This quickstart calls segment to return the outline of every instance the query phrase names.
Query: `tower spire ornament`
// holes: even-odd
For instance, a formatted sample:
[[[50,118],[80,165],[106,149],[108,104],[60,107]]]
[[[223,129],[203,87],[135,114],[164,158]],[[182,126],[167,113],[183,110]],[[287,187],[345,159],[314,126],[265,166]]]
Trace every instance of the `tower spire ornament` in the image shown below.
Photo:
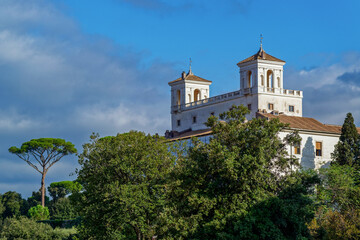
[[[193,75],[191,67],[192,63],[192,60],[190,56],[189,61],[189,70],[188,75]]]
[[[262,46],[263,36],[264,35],[260,34],[260,49],[263,50]]]

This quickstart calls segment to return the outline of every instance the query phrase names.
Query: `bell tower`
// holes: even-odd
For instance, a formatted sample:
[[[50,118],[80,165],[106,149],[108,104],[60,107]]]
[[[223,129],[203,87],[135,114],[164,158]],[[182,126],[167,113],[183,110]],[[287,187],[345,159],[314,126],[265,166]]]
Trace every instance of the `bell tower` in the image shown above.
[[[285,61],[274,57],[266,53],[261,44],[259,51],[254,55],[246,59],[241,61],[237,64],[240,69],[240,89],[253,88],[268,88],[274,91],[277,90],[283,89],[283,66],[285,65]]]
[[[262,37],[260,47],[257,53],[237,63],[237,65],[240,69],[240,88],[245,95],[256,96],[252,105],[257,106],[257,111],[268,112],[272,112],[276,114],[284,114],[292,116],[302,116],[302,91],[284,89],[283,72],[284,61],[265,52],[262,45]]]
[[[209,97],[210,93],[209,85],[210,86],[212,82],[200,77],[193,74],[191,67],[191,59],[188,73],[182,72],[181,77],[175,80],[168,83],[171,88],[171,112],[172,130],[180,132],[188,129],[192,124],[190,123],[194,122],[194,116],[195,118],[195,122],[197,122],[195,115],[189,116],[182,114],[184,110],[190,107],[195,107],[207,101]]]

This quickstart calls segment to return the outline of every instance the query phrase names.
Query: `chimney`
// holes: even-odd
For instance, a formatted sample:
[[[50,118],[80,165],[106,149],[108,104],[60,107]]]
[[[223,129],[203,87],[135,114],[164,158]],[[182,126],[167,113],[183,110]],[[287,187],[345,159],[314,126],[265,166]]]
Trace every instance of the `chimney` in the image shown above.
[[[184,70],[182,73],[182,79],[184,80],[186,78],[186,74]]]

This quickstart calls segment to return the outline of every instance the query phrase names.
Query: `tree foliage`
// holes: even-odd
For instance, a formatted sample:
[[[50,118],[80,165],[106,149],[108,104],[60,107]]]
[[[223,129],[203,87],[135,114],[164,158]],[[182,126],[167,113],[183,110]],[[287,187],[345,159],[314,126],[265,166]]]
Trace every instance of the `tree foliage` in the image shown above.
[[[58,198],[56,202],[52,202],[49,207],[49,209],[50,215],[52,220],[71,220],[76,218],[79,217],[79,214],[75,207],[75,203],[68,198],[69,197],[66,197],[62,198]]]
[[[112,137],[101,138],[97,135],[92,135],[90,142],[85,144],[83,152],[79,156],[80,169],[76,171],[78,175],[77,182],[67,181],[51,183],[48,189],[53,200],[49,204],[49,210],[40,206],[41,192],[34,192],[26,202],[17,192],[8,192],[0,196],[0,239],[71,239],[70,234],[74,234],[73,230],[59,230],[35,221],[49,218],[50,211],[53,226],[60,226],[62,221],[76,218],[82,222],[78,228],[80,239],[230,239],[360,239],[360,231],[359,138],[351,114],[347,115],[342,128],[342,134],[333,154],[334,161],[329,168],[321,169],[317,172],[299,168],[299,160],[292,155],[291,148],[300,142],[301,138],[298,132],[290,132],[283,141],[277,136],[281,130],[290,130],[276,119],[254,119],[248,122],[245,117],[248,112],[247,108],[233,106],[231,110],[220,115],[220,119],[214,116],[210,117],[206,124],[212,129],[213,135],[208,144],[194,138],[185,149],[181,143],[170,143],[160,137],[133,131]],[[25,152],[13,149],[14,153],[26,157]],[[21,217],[28,212],[31,219]]]
[[[278,133],[286,126],[275,119],[271,120],[261,119],[246,120],[245,116],[248,112],[247,108],[233,106],[232,110],[220,115],[221,121],[215,115],[209,118],[207,125],[212,128],[213,136],[209,144],[194,140],[187,157],[182,160],[177,160],[176,168],[172,176],[173,181],[169,189],[169,203],[166,215],[165,216],[167,237],[175,239],[215,239],[226,234],[227,230],[233,228],[233,222],[246,214],[248,210],[260,201],[273,196],[282,189],[282,184],[287,175],[281,173],[288,172],[291,166],[284,143],[278,137]]]
[[[63,181],[59,182],[55,182],[51,183],[49,187],[48,186],[48,191],[54,202],[56,202],[58,198],[63,198],[69,194],[79,192],[82,190],[82,187],[80,183],[75,181]]]
[[[22,215],[26,215],[26,214],[28,210],[28,205],[26,201],[27,200],[22,199],[21,194],[18,193],[13,191],[9,191],[2,195],[0,195],[0,212],[2,212],[2,219],[4,219],[10,217],[14,217]]]
[[[360,136],[354,123],[354,119],[351,113],[348,113],[344,121],[343,125],[341,129],[341,135],[339,141],[335,146],[334,153],[333,151],[332,157],[335,162],[340,165],[347,165],[352,166],[355,164],[360,165]]]
[[[38,205],[29,209],[28,214],[28,216],[32,219],[36,220],[37,221],[44,220],[48,220],[49,218],[49,211],[47,207],[44,207],[40,205]]]
[[[42,198],[41,194],[41,190],[37,191],[33,191],[31,196],[27,199],[28,206],[29,208],[34,207],[38,205],[41,205],[41,200]],[[48,206],[50,202],[50,200],[48,196],[45,196],[45,206]]]
[[[164,202],[165,179],[174,164],[173,156],[168,150],[168,146],[164,143],[164,139],[157,136],[146,135],[141,132],[130,131],[130,132],[111,137],[100,138],[94,134],[91,138],[91,142],[84,145],[84,152],[78,157],[81,168],[78,172],[78,180],[82,183],[84,191],[78,194],[77,203],[83,219],[83,226],[80,230],[81,238],[92,239],[148,239],[157,234],[159,227],[158,218],[163,208]]]
[[[22,144],[20,148],[13,146],[9,148],[9,152],[16,155],[27,163],[42,175],[41,184],[41,193],[42,195],[41,204],[44,208],[45,204],[45,177],[50,167],[51,167],[63,157],[70,154],[76,153],[77,151],[74,145],[70,142],[66,142],[65,140],[56,138],[40,138],[38,139],[33,139],[29,141]]]
[[[34,240],[32,239],[41,240],[55,240],[68,239],[68,238],[72,232],[59,230],[60,229],[53,229],[50,225],[42,223],[37,223],[36,221],[22,216],[18,218],[9,218],[4,220],[4,222],[0,228],[0,239],[9,239],[9,240],[13,239]]]
[[[321,170],[322,183],[317,188],[317,204],[318,208],[315,217],[309,226],[314,239],[358,239],[360,235],[360,188],[357,182],[359,171],[353,166],[333,164],[329,168]]]
[[[245,216],[240,218],[234,225],[233,234],[227,234],[233,239],[310,239],[310,232],[307,226],[314,217],[315,209],[314,200],[311,198],[314,193],[314,186],[320,183],[320,179],[314,170],[294,172],[288,179],[287,187],[285,188],[277,195],[261,201],[253,206]]]

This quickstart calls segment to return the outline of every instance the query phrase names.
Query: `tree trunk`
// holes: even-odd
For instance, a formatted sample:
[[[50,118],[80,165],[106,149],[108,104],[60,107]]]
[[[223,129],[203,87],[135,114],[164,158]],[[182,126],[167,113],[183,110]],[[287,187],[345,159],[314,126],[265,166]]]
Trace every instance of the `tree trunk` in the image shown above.
[[[135,230],[137,237],[138,240],[141,240],[142,239],[141,235],[141,231],[140,230],[137,226],[133,226]]]
[[[41,204],[44,208],[45,206],[45,177],[46,173],[45,169],[43,169],[41,183]]]

